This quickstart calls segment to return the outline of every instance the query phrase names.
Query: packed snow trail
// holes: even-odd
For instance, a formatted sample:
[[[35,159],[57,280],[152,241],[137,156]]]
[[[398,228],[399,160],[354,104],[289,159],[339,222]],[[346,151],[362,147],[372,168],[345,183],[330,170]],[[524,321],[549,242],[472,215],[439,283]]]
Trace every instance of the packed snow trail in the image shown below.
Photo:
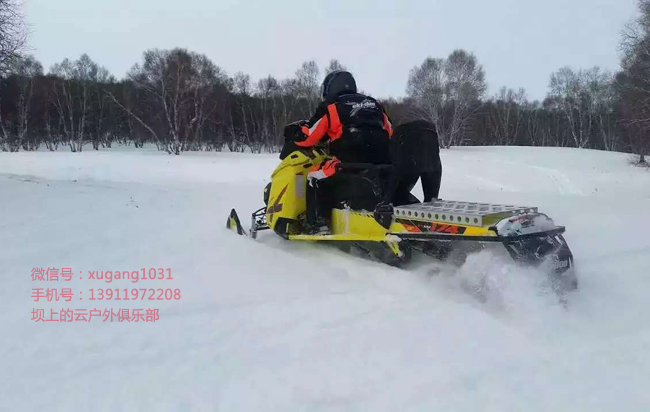
[[[472,256],[460,270],[417,258],[409,270],[400,270],[344,253],[326,245],[289,243],[266,231],[255,242],[223,228],[229,211],[234,206],[243,218],[262,205],[262,190],[277,162],[277,155],[198,153],[169,156],[155,151],[124,148],[82,153],[0,153],[0,328],[0,411],[154,410],[161,411],[246,410],[448,410],[641,411],[650,408],[650,325],[646,319],[650,309],[650,172],[629,165],[627,155],[574,149],[468,147],[443,150],[442,198],[533,205],[567,227],[566,237],[575,255],[581,287],[564,309],[539,284],[539,273],[519,268],[487,252]],[[160,309],[157,322],[33,322],[32,310],[43,310],[147,308]],[[88,300],[86,293],[101,288],[180,288],[180,300]],[[87,271],[135,271],[152,267],[170,268],[174,280],[89,280]],[[72,268],[78,276],[69,282],[32,282],[31,272],[34,267]],[[71,287],[75,295],[72,302],[33,302],[33,287]],[[486,303],[479,302],[466,289],[485,279],[493,288]]]

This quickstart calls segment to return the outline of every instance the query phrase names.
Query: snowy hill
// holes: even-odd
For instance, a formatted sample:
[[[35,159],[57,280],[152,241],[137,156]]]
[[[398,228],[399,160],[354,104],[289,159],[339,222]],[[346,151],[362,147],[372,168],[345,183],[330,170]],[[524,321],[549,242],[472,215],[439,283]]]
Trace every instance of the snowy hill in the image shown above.
[[[256,241],[237,236],[223,227],[232,206],[245,218],[262,204],[262,190],[277,162],[277,155],[191,153],[173,157],[153,150],[117,149],[102,152],[0,153],[0,411],[254,411],[320,410],[439,411],[645,411],[650,409],[650,171],[628,165],[628,155],[576,149],[467,147],[442,151],[444,199],[535,205],[567,228],[566,238],[575,256],[580,286],[565,309],[536,286],[536,274],[479,254],[451,277],[430,275],[434,264],[422,262],[405,271],[345,254],[328,246],[287,243],[270,232],[262,232]],[[459,287],[461,280],[483,276],[499,288],[487,303],[480,303]],[[89,279],[89,271],[138,272],[137,282],[126,279]],[[35,288],[71,289],[72,300],[33,297]],[[58,281],[32,280],[33,268],[58,268]],[[118,322],[120,311],[153,310],[137,321]],[[94,311],[90,321],[37,321],[67,317],[69,308],[77,319],[82,310]],[[122,300],[99,298],[99,289],[119,290]],[[164,279],[150,279],[148,268],[164,268]],[[146,289],[146,298],[124,299],[133,289]],[[63,279],[63,268],[72,270],[72,280]]]

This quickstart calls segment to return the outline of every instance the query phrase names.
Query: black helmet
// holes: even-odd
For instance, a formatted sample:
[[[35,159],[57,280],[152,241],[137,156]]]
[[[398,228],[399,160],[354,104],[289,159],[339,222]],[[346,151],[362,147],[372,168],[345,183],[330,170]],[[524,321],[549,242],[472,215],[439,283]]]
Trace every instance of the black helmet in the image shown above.
[[[337,70],[328,74],[325,78],[321,86],[321,95],[323,100],[332,100],[341,94],[350,93],[357,93],[357,88],[355,80],[351,73],[341,70]]]

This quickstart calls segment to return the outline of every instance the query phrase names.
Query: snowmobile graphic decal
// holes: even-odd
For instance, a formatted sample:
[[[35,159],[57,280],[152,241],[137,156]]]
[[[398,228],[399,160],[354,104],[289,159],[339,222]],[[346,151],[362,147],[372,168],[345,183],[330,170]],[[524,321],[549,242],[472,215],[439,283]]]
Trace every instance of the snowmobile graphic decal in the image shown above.
[[[462,234],[466,231],[465,227],[453,225],[428,222],[415,221],[404,219],[396,219],[396,222],[402,224],[407,231],[415,233],[424,233],[428,232],[453,234],[455,235]]]
[[[283,204],[279,202],[281,201],[288,187],[288,185],[286,185],[281,191],[275,201],[272,205],[268,207],[267,212],[268,215],[269,213],[269,221],[273,221],[273,214],[282,211],[283,205]]]

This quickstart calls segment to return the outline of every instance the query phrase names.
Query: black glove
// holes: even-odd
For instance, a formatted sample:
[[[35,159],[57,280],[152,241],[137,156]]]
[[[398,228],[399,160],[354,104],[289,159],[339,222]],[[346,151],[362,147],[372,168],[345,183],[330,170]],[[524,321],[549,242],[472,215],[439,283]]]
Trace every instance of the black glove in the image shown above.
[[[283,135],[285,139],[280,155],[280,159],[282,160],[288,156],[292,152],[299,149],[294,142],[298,140],[303,140],[304,136],[301,130],[302,126],[309,122],[305,120],[300,120],[289,124],[285,126]]]
[[[307,120],[301,120],[289,124],[285,126],[283,135],[286,139],[294,141],[303,136],[301,129],[303,125],[307,124]]]

